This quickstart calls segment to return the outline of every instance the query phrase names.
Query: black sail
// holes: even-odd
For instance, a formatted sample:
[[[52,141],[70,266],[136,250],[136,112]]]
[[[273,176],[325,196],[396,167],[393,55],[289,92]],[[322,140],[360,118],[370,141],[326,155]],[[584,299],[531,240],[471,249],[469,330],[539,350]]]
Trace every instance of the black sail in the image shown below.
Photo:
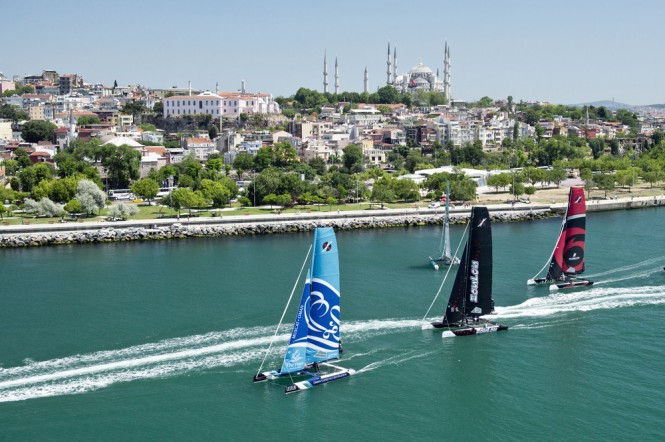
[[[493,311],[492,288],[492,239],[489,213],[486,207],[473,207],[470,222],[470,232],[467,242],[451,293],[444,318],[444,323],[457,323],[470,316],[475,317],[488,314]]]

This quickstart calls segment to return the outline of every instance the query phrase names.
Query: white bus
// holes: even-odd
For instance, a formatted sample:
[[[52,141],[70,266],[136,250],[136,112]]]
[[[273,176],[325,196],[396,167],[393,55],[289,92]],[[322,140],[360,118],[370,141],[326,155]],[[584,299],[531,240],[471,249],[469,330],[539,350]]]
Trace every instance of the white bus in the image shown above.
[[[114,189],[108,191],[108,196],[110,200],[128,200],[133,198],[133,194],[132,194],[130,189]]]

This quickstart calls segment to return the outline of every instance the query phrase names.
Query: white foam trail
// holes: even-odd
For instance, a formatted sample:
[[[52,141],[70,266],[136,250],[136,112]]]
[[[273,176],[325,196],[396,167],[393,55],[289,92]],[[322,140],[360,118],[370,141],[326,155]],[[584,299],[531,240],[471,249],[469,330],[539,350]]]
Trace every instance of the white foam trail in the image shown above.
[[[661,273],[664,271],[660,267],[656,269],[650,269],[639,272],[635,272],[625,276],[601,281],[594,282],[595,285],[612,283],[622,281],[639,278],[647,277],[657,273]]]
[[[116,350],[103,351],[37,362],[26,360],[26,365],[0,369],[0,402],[5,402],[60,395],[82,393],[106,387],[113,384],[141,379],[160,378],[218,367],[230,367],[242,365],[262,358],[275,330],[275,326],[267,327],[241,328],[149,343]],[[387,319],[389,320],[349,321],[344,324],[342,331],[345,340],[353,341],[384,334],[407,328],[417,328],[421,322],[414,320]],[[274,359],[284,351],[283,345],[275,345],[271,354]],[[277,336],[276,343],[287,341],[291,333],[284,333]]]
[[[413,353],[413,352],[402,355],[398,355],[379,361],[373,362],[358,370],[357,373],[369,372],[381,367],[388,365],[396,365],[413,359],[417,359],[421,358],[426,357],[434,353],[434,350],[429,352],[421,353]]]
[[[656,264],[659,264],[658,268],[662,270],[662,264],[664,260],[665,262],[665,257],[656,257],[637,263],[608,270],[604,272],[592,274],[588,275],[588,278],[595,278],[608,275],[614,275],[618,273],[632,271],[644,267],[651,267]]]
[[[496,317],[503,318],[540,317],[553,315],[566,312],[621,308],[635,306],[665,304],[665,286],[647,286],[645,287],[617,288],[597,288],[575,292],[557,292],[544,297],[532,298],[516,306],[502,307],[496,307]]]

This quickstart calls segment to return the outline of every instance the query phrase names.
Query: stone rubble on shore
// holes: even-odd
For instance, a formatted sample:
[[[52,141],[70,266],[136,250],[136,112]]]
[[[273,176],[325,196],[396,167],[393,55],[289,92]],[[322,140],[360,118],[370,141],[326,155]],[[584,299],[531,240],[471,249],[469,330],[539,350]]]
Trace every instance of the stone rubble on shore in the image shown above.
[[[338,218],[317,220],[305,220],[280,222],[215,224],[207,225],[176,223],[164,226],[136,227],[119,227],[80,231],[26,233],[7,233],[0,236],[0,248],[9,248],[43,246],[65,244],[76,244],[169,239],[210,236],[237,236],[275,234],[311,231],[317,226],[330,226],[340,230],[383,228],[389,227],[434,225],[443,223],[441,215],[435,214],[411,215],[356,218]],[[550,210],[535,210],[531,211],[495,212],[491,214],[492,221],[511,222],[540,219],[552,216]],[[464,223],[469,218],[467,213],[450,215],[451,223]]]

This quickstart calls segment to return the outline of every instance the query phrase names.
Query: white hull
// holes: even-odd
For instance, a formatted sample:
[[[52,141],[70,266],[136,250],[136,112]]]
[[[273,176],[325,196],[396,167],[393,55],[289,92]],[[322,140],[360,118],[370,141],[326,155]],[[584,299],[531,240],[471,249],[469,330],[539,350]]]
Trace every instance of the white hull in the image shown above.
[[[356,370],[342,367],[327,363],[320,363],[321,367],[331,368],[333,371],[323,374],[306,369],[300,372],[290,374],[282,374],[276,370],[263,372],[255,378],[255,382],[259,382],[269,380],[275,380],[281,378],[300,377],[307,376],[308,378],[285,386],[285,393],[287,394],[312,388],[325,383],[345,378],[355,374]]]

